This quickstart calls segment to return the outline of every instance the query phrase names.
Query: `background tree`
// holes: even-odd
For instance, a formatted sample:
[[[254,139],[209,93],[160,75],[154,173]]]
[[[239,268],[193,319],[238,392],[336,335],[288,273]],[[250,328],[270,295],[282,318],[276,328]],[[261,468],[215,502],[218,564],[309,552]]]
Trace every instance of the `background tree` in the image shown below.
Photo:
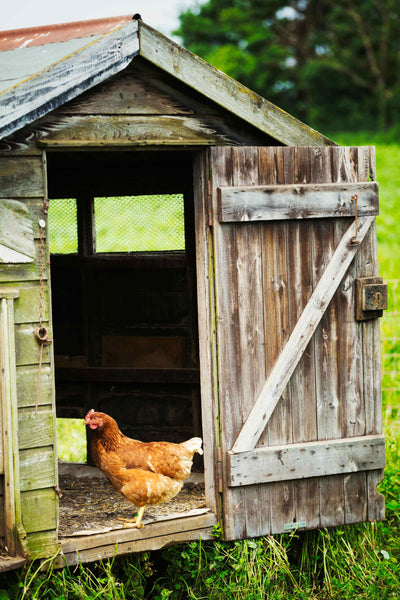
[[[335,129],[349,127],[386,127],[394,123],[400,112],[400,3],[395,0],[248,0],[211,0],[194,10],[188,10],[180,16],[181,25],[175,33],[181,37],[185,46],[239,81],[315,127]]]

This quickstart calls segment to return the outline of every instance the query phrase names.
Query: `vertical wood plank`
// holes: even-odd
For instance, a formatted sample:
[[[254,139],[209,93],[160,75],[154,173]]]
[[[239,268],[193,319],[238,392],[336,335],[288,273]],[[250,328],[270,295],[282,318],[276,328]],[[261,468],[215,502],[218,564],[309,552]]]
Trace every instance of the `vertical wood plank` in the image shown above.
[[[264,319],[264,301],[262,271],[262,225],[258,223],[248,223],[243,227],[236,227],[235,249],[238,297],[238,322],[235,327],[239,329],[239,344],[238,351],[240,363],[240,404],[241,426],[245,421],[253,406],[254,400],[258,395],[265,380]],[[258,185],[258,151],[256,147],[249,148],[235,147],[232,152],[233,160],[233,185]],[[264,515],[259,496],[260,486],[256,485],[245,490],[245,502],[246,536],[253,537],[261,534],[264,528]]]
[[[266,256],[264,265],[265,299],[266,375],[268,375],[288,338],[290,334],[289,309],[288,238],[288,224],[279,222],[275,223],[266,223],[264,244]],[[293,522],[295,517],[294,498],[294,487],[293,482],[279,482],[270,484],[271,506],[271,532],[283,531],[286,523]],[[288,388],[286,388],[272,415],[266,431],[269,446],[290,443],[292,439],[291,399]],[[285,170],[291,171],[293,156],[289,148],[273,148],[270,157],[272,173],[276,184],[284,184],[290,177]]]
[[[363,388],[365,419],[365,434],[379,434],[383,431],[381,397],[382,399],[381,377],[380,320],[376,318],[359,324],[362,340],[363,374]],[[360,277],[375,276],[379,274],[377,251],[376,223],[374,223],[359,250],[357,257],[357,272]],[[377,491],[377,486],[383,478],[383,470],[375,470],[366,472],[367,513],[365,517],[369,520],[384,520],[385,508],[385,498]],[[375,180],[375,149],[371,148],[359,149],[359,181]]]
[[[358,272],[359,257],[355,257],[336,294],[336,300],[338,307],[338,324],[341,334],[338,340],[338,350],[341,361],[338,368],[340,397],[344,408],[343,414],[342,437],[351,437],[365,434],[365,415],[362,379],[363,374],[362,339],[362,333],[361,324],[355,320],[355,282]],[[345,523],[352,523],[366,520],[367,501],[366,472],[350,474],[344,478],[345,504]],[[338,181],[358,181],[365,165],[365,154],[364,149],[352,148],[338,148],[337,153]],[[335,237],[338,241],[343,233],[343,228],[350,225],[351,220],[338,218],[335,222]]]
[[[289,247],[293,249],[289,254],[289,266],[288,270],[292,275],[290,289],[289,313],[291,322],[291,330],[294,327],[313,291],[313,233],[316,226],[312,221],[290,223]],[[317,439],[317,422],[314,355],[315,349],[315,338],[313,337],[305,351],[301,360],[289,383],[289,388],[291,397],[292,413],[293,442],[312,441]],[[319,500],[319,484],[316,478],[295,481],[296,510],[295,522],[306,522],[307,528],[317,528],[320,523]],[[294,183],[309,183],[311,176],[311,170],[309,148],[305,147],[295,148]]]
[[[276,358],[280,341],[277,334],[282,330],[279,326],[281,319],[279,309],[275,305],[275,298],[282,289],[283,282],[274,280],[274,273],[273,266],[276,262],[276,256],[274,240],[279,231],[275,224],[263,224],[261,241],[262,247],[262,272],[264,307],[264,333],[265,345],[264,350],[265,378],[272,368]],[[274,184],[276,180],[275,157],[275,149],[271,147],[261,147],[258,153],[258,185]],[[271,515],[273,499],[275,492],[272,484],[259,486],[258,492],[262,509],[264,528],[263,533],[272,533]],[[260,438],[258,446],[269,446],[269,429],[268,426]]]
[[[14,450],[12,446],[12,430],[10,405],[12,400],[12,394],[9,365],[9,359],[10,355],[13,351],[9,334],[9,304],[6,298],[0,297],[0,369],[1,417],[1,434],[3,439],[4,457],[4,520],[5,542],[11,555],[16,554],[16,545],[15,534],[16,522],[15,507],[13,454]]]
[[[318,439],[333,439],[341,437],[341,417],[342,405],[340,401],[337,377],[338,362],[337,347],[337,342],[339,334],[337,322],[337,307],[333,298],[314,335],[315,345],[315,362]],[[334,524],[340,525],[344,523],[344,498],[343,479],[340,475],[321,478],[319,482],[320,526],[328,526]],[[315,224],[313,231],[313,284],[315,288],[335,249],[334,234],[334,221],[330,219],[325,219],[320,223]],[[336,181],[333,175],[334,165],[334,160],[331,152],[325,148],[310,149],[311,177],[313,183]]]
[[[287,322],[286,330],[289,337],[296,324],[293,312],[293,293],[299,266],[296,262],[295,255],[296,251],[292,245],[299,224],[287,221],[280,224],[285,240],[285,264],[287,282],[286,291],[286,302],[284,318]],[[283,531],[286,524],[296,522],[296,499],[295,495],[296,485],[294,481],[273,483],[271,514],[271,521],[276,531]],[[293,434],[293,400],[291,387],[288,385],[280,401],[279,418],[283,427],[275,432],[274,443],[290,443],[294,441]],[[282,168],[277,170],[277,184],[295,184],[295,147],[284,147],[282,151],[283,162],[277,164]],[[282,343],[280,350],[284,347]],[[270,443],[271,441],[271,430],[270,432]]]
[[[19,476],[19,462],[17,433],[18,429],[17,420],[16,369],[15,358],[14,319],[14,298],[18,297],[19,291],[3,290],[0,294],[0,371],[1,435],[3,439],[4,461],[4,521],[5,541],[9,554],[14,555],[17,551],[17,525],[21,525],[20,481]]]
[[[213,222],[213,236],[215,263],[215,283],[217,315],[218,358],[220,406],[222,426],[221,446],[223,455],[231,448],[241,422],[241,417],[239,409],[240,401],[238,396],[241,384],[241,378],[240,359],[238,351],[240,344],[238,321],[238,308],[239,304],[234,250],[236,246],[236,228],[230,224],[221,225],[214,217]],[[245,490],[236,490],[227,487],[225,480],[223,486],[224,501],[223,505],[224,517],[224,531],[226,539],[240,539],[246,536],[245,497]],[[232,148],[215,147],[210,149],[212,169],[212,190],[213,214],[217,215],[216,196],[216,187],[223,185],[233,185],[233,165]]]
[[[215,312],[213,288],[214,284],[213,262],[210,253],[212,249],[212,242],[208,225],[207,186],[207,157],[205,153],[201,153],[194,161],[194,207],[197,281],[198,320],[202,325],[199,330],[200,383],[202,412],[202,425],[204,450],[205,482],[205,490],[207,506],[214,512],[218,514],[218,484],[215,466],[218,460],[216,446],[219,434],[219,410],[217,405],[216,358],[216,344],[214,327],[215,321]]]
[[[233,324],[238,324],[238,304],[235,267],[233,253],[235,246],[235,228],[229,225],[223,227],[214,221],[213,226],[214,239],[215,273],[215,282],[217,302],[218,344],[218,358],[221,383],[220,395],[223,400],[221,407],[223,412],[222,416],[224,423],[224,439],[229,449],[233,441],[238,423],[238,416],[227,407],[235,406],[236,397],[232,399],[231,394],[237,390],[230,388],[238,376],[240,382],[240,373],[238,357],[235,347],[239,345],[238,331],[233,328]],[[232,159],[231,148],[216,147],[211,150],[213,169],[212,176],[213,202],[216,195],[216,188],[224,182],[232,184]],[[231,339],[232,334],[236,337]]]

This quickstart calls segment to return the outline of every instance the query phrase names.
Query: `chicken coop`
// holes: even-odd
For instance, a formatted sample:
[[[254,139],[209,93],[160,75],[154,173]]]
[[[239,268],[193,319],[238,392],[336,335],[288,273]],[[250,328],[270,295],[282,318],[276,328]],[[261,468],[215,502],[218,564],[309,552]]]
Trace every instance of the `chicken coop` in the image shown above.
[[[386,289],[378,273],[375,221],[379,206],[373,147],[341,147],[131,16],[1,33],[0,44],[0,387],[1,391],[0,512],[1,569],[11,569],[28,560],[57,556],[59,566],[163,547],[177,542],[212,539],[214,526],[220,523],[226,540],[384,519],[384,500],[376,488],[383,477],[384,451],[381,411],[379,318],[385,308]],[[91,408],[111,415],[125,434],[136,439],[179,442],[196,435],[203,438],[204,456],[197,458],[187,486],[173,505],[153,506],[142,530],[124,526],[123,520],[135,509],[124,501],[90,463],[57,463],[56,418],[83,420]]]

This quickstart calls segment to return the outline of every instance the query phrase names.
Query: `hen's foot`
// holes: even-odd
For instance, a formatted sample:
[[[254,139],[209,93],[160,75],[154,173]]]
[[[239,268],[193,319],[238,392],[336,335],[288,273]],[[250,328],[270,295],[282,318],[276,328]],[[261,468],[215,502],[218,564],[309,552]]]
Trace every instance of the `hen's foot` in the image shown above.
[[[139,528],[143,528],[144,526],[142,522],[143,515],[145,507],[141,507],[138,512],[136,516],[133,520],[129,519],[126,519],[122,517],[119,517],[118,520],[122,522],[126,528],[134,527]]]

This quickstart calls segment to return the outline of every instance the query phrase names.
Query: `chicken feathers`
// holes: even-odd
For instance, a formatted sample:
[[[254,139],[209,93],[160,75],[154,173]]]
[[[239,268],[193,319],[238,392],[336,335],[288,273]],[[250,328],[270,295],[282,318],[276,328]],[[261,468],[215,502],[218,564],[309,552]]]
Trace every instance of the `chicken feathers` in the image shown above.
[[[131,502],[140,509],[135,526],[142,527],[142,518],[145,506],[149,504],[156,504],[168,501],[178,494],[183,486],[184,480],[189,477],[192,465],[193,457],[196,452],[202,454],[202,439],[196,437],[179,444],[164,442],[153,442],[147,443],[129,438],[121,432],[115,420],[107,414],[91,409],[85,417],[85,422],[93,432],[91,447],[91,454],[95,464],[106,476],[117,491],[124,495]]]

